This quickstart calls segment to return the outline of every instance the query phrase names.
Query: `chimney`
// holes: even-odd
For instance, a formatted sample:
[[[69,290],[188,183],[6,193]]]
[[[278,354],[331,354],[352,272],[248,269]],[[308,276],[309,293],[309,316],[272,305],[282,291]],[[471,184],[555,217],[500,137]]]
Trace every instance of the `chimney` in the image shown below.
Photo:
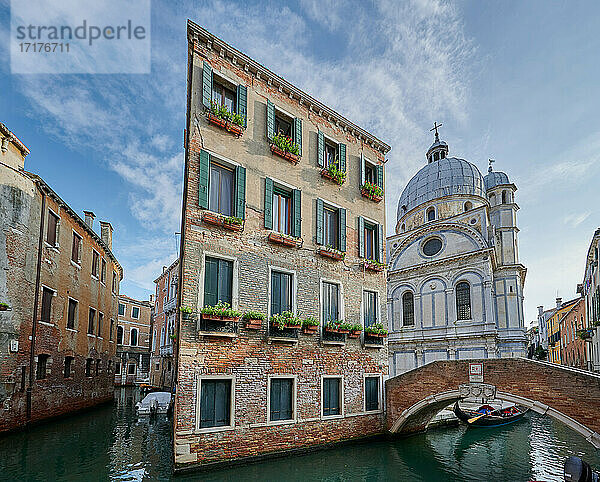
[[[538,311],[538,316],[542,316],[544,309],[543,310],[543,305],[537,307]]]
[[[112,225],[108,222],[104,221],[100,221],[101,231],[101,238],[106,245],[107,245],[108,249],[112,251],[112,243],[113,229]]]
[[[84,211],[85,218],[85,222],[92,230],[93,228],[93,223],[95,218],[95,214],[91,211]]]
[[[149,299],[150,304],[153,305],[154,303],[154,295],[152,294],[150,294]]]
[[[559,308],[561,307],[562,302],[562,298],[558,297],[556,299],[556,307]]]

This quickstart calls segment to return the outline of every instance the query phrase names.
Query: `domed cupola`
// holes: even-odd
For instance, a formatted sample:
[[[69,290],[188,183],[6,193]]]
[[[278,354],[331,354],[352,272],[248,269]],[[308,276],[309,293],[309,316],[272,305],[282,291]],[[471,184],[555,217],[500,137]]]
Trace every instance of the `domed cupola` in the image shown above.
[[[440,141],[438,132],[438,128],[443,125],[436,122],[431,130],[435,130],[435,138],[434,142],[428,150],[426,156],[429,163],[443,159],[447,157],[448,153],[448,144],[444,141]]]
[[[490,190],[497,186],[502,185],[510,184],[509,178],[506,173],[498,171],[493,171],[492,164],[495,160],[490,159],[489,162],[488,174],[484,178],[484,182],[486,191]]]

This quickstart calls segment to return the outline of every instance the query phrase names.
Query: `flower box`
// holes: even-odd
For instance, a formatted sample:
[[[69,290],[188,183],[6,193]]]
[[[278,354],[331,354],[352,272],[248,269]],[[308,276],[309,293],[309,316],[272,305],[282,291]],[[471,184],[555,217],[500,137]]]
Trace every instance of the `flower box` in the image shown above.
[[[389,335],[386,333],[374,333],[366,332],[364,333],[368,336],[380,338],[385,338]]]
[[[343,332],[339,329],[325,326],[324,329],[325,332],[332,333],[337,333],[339,334]]]
[[[279,233],[273,232],[268,235],[268,240],[273,243],[288,247],[300,247],[302,240],[299,238],[297,238],[286,235]]]
[[[384,265],[373,260],[365,259],[364,262],[364,268],[371,271],[378,272],[382,272],[384,269],[385,265]]]
[[[202,313],[201,316],[203,320],[211,321],[232,322],[237,322],[239,319],[239,317],[229,317],[218,315],[206,314]]]
[[[358,338],[360,336],[361,332],[360,330],[351,330],[349,334],[348,335],[349,338]]]
[[[225,119],[220,118],[213,113],[208,111],[208,121],[212,124],[217,126],[229,132],[239,138],[243,133],[243,127],[233,123]]]
[[[370,193],[367,189],[363,188],[361,188],[361,195],[377,203],[378,203],[383,199],[383,195],[377,195],[374,193]]]
[[[318,330],[318,326],[316,325],[307,325],[302,328],[303,333],[309,335],[316,334]]]
[[[245,325],[246,329],[253,330],[259,330],[262,326],[262,320],[260,319],[250,319],[248,320],[247,320]]]
[[[228,230],[235,231],[241,231],[244,226],[243,220],[240,224],[233,222],[229,221],[229,217],[217,213],[209,212],[205,212],[202,218],[205,223],[221,227]]]
[[[342,185],[345,181],[345,179],[341,180],[341,182],[337,182],[339,181],[331,174],[327,168],[323,168],[320,173],[322,177],[330,180],[335,183],[339,185]]]
[[[301,328],[301,323],[296,324],[290,323],[289,323],[285,325],[286,328],[293,329],[297,329]]]
[[[321,256],[329,258],[335,260],[341,260],[345,257],[343,253],[336,250],[324,247],[318,249],[318,254],[322,255]]]
[[[299,162],[299,156],[290,152],[285,151],[283,150],[275,144],[271,142],[270,147],[271,151],[273,154],[278,156],[289,161],[290,162],[295,165]]]

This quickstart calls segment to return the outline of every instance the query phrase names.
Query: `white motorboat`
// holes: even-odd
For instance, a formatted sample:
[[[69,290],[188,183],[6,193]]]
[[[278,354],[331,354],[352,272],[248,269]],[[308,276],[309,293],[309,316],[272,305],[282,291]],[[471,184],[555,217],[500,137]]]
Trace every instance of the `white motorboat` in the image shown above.
[[[139,402],[136,405],[137,414],[140,416],[160,414],[165,414],[170,411],[172,402],[172,395],[168,392],[152,392],[147,395]]]

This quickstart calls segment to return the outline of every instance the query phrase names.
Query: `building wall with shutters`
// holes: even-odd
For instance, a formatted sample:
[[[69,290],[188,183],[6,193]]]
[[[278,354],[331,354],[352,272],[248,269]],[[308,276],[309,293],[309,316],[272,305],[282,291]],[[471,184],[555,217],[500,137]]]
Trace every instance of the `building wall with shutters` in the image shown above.
[[[234,64],[230,54],[221,56],[218,47],[208,48],[206,42],[193,41],[192,46],[186,180],[183,219],[181,304],[194,310],[190,320],[181,320],[179,325],[178,384],[175,414],[175,456],[178,469],[193,464],[205,464],[302,448],[382,433],[384,416],[381,411],[366,413],[364,409],[364,374],[388,375],[386,343],[379,348],[366,347],[362,338],[346,340],[345,345],[326,345],[320,335],[299,334],[296,343],[283,343],[270,339],[266,320],[259,331],[247,330],[241,321],[235,336],[211,336],[198,330],[199,312],[203,305],[205,257],[221,257],[234,260],[233,307],[243,312],[258,311],[268,316],[270,305],[270,271],[279,269],[295,274],[295,311],[301,318],[321,316],[320,296],[322,279],[333,280],[342,285],[345,322],[362,323],[362,289],[378,292],[379,320],[386,326],[385,273],[366,271],[359,253],[358,220],[361,216],[382,227],[382,238],[386,235],[384,202],[376,203],[361,195],[360,158],[363,153],[383,168],[385,148],[371,146],[368,139],[341,127],[333,116],[329,116],[277,87],[262,75],[245,69],[238,56]],[[245,202],[243,231],[228,231],[202,221],[207,210],[202,183],[201,159],[205,154],[245,168]],[[246,87],[246,127],[239,138],[207,121],[202,96],[204,62],[210,63],[211,71]],[[227,375],[235,378],[234,427],[213,432],[198,430],[198,380],[204,376]],[[317,254],[317,205],[319,198],[328,205],[345,210],[345,260],[334,261]],[[264,195],[275,186],[289,188],[296,205],[292,217],[293,234],[300,234],[301,247],[284,247],[268,241],[273,225],[265,215],[274,209]],[[300,161],[296,164],[272,154],[268,137],[267,100],[294,119],[293,138],[302,141]],[[268,378],[274,374],[297,377],[295,423],[270,424],[267,414]],[[346,181],[341,187],[322,176],[318,160],[319,132],[345,146]],[[321,378],[328,375],[343,375],[343,418],[332,420],[321,420]]]

